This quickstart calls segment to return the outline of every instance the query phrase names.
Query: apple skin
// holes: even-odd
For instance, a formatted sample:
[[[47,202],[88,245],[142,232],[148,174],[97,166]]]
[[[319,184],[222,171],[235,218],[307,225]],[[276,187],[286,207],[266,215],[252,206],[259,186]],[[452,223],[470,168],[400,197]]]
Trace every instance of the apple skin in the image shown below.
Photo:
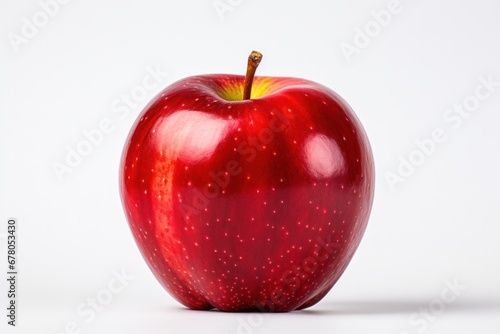
[[[145,108],[133,126],[125,145],[120,168],[120,190],[125,213],[137,244],[145,260],[160,283],[179,302],[191,309],[219,309],[225,311],[248,311],[253,310],[283,312],[310,307],[323,298],[341,276],[359,244],[367,224],[373,200],[374,188],[374,163],[369,141],[359,120],[343,99],[326,87],[304,79],[275,77],[255,77],[251,100],[241,100],[244,77],[235,75],[201,75],[183,79],[164,89]]]

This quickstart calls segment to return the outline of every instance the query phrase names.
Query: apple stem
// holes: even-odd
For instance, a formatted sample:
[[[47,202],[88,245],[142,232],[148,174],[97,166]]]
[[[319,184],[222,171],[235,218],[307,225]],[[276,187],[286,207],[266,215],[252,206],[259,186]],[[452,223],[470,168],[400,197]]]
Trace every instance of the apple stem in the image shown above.
[[[256,70],[260,63],[263,57],[261,53],[257,51],[252,51],[248,58],[247,70],[246,73],[244,85],[243,100],[247,100],[250,99],[253,81]]]

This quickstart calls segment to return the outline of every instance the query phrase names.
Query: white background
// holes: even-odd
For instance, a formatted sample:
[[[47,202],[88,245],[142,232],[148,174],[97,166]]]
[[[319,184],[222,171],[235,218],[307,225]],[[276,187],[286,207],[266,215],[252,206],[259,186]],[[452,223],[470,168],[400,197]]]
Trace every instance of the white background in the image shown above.
[[[10,33],[21,35],[24,17],[31,21],[42,10],[38,1],[1,0],[0,8],[0,185],[1,253],[5,254],[6,218],[13,216],[19,220],[19,292],[18,327],[8,333],[63,333],[75,325],[78,333],[312,333],[492,333],[500,331],[500,176],[499,144],[500,140],[500,86],[457,127],[442,118],[452,106],[470,100],[482,78],[500,81],[499,2],[494,0],[457,1],[401,0],[399,11],[378,33],[372,12],[388,8],[389,0],[311,1],[220,0],[232,9],[219,16],[212,0],[182,1],[120,1],[74,0],[62,6],[34,36],[15,48],[9,40]],[[163,87],[183,77],[204,73],[244,73],[247,54],[254,48],[265,54],[258,75],[303,77],[327,85],[343,96],[358,114],[370,138],[376,160],[377,178],[375,204],[363,242],[343,277],[322,302],[309,310],[284,314],[236,314],[189,311],[173,300],[158,284],[139,254],[124,216],[118,192],[119,159],[127,133],[143,106]],[[53,169],[54,162],[64,163],[69,148],[75,149],[84,138],[82,131],[95,129],[103,119],[110,119],[114,127],[73,170],[59,180]],[[427,139],[436,128],[441,128],[447,136],[414,172],[391,189],[384,174],[397,172],[401,157],[417,157],[415,141]],[[141,85],[148,68],[166,71],[161,83],[136,104],[122,120],[113,112],[112,105]],[[80,316],[76,309],[105,290],[115,273],[123,271],[133,277],[94,318]],[[342,43],[355,44],[356,29],[372,28],[369,44],[347,59],[341,50]],[[443,310],[436,310],[447,280],[457,282],[464,287]],[[1,279],[1,305],[6,305],[6,280]],[[1,306],[1,333],[6,332],[5,306]],[[414,314],[433,307],[427,317]],[[0,267],[6,267],[4,254]]]

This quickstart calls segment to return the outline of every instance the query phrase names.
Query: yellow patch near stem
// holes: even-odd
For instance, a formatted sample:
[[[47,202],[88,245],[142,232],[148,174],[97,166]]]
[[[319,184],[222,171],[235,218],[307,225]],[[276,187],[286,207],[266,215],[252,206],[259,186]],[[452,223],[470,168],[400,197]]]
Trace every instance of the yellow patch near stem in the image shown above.
[[[255,78],[252,87],[251,95],[251,99],[255,99],[266,95],[274,91],[275,87],[271,78]],[[227,88],[218,92],[220,97],[228,101],[239,101],[243,100],[243,95],[244,87],[243,82],[238,84],[228,86]]]

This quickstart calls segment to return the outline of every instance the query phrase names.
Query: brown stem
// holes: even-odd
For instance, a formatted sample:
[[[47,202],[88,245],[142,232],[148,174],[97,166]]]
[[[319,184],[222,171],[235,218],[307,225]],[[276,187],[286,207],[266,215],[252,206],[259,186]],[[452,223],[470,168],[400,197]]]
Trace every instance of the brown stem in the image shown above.
[[[256,51],[252,51],[248,58],[248,63],[247,68],[244,85],[243,100],[246,100],[250,99],[253,81],[256,70],[261,61],[263,56],[260,52]]]

